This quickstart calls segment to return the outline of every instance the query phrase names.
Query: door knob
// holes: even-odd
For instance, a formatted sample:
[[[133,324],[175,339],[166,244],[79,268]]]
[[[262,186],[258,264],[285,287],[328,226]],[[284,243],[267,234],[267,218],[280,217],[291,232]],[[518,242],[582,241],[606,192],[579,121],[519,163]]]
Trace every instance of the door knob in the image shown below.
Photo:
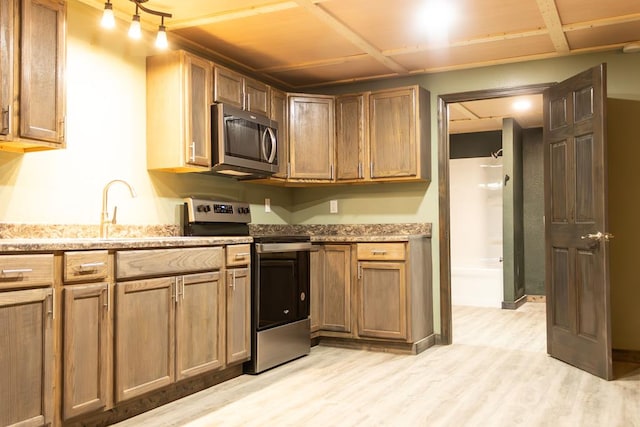
[[[608,241],[616,237],[612,234],[607,232],[603,233],[599,231],[597,233],[593,234],[589,234],[581,236],[581,239],[585,240],[587,239],[598,242],[602,240]]]

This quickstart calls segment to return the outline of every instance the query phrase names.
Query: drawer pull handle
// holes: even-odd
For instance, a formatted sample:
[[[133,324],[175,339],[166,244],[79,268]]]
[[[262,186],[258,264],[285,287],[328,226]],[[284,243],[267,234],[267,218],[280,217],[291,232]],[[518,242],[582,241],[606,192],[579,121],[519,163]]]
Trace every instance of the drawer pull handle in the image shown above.
[[[106,265],[106,263],[104,262],[90,262],[92,263],[87,263],[81,264],[78,266],[78,270],[82,271],[89,270],[95,270]]]
[[[388,252],[385,250],[373,250],[371,251],[373,255],[384,255]]]
[[[244,258],[250,255],[248,252],[244,252],[246,253],[237,253],[235,254],[235,258],[238,259]]]
[[[33,269],[29,268],[19,268],[15,269],[4,269],[1,271],[3,275],[20,274],[33,272]]]

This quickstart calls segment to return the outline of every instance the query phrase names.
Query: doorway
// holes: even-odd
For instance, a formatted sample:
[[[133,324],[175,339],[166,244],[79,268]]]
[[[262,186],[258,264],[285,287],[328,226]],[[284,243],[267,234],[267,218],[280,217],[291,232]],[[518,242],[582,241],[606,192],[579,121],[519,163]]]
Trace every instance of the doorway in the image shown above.
[[[552,84],[541,84],[525,86],[517,88],[487,90],[444,95],[438,97],[438,102],[439,176],[439,211],[440,271],[440,308],[441,344],[448,344],[452,343],[452,305],[451,272],[451,205],[450,182],[450,156],[451,150],[449,132],[449,106],[458,103],[527,95],[540,94]]]

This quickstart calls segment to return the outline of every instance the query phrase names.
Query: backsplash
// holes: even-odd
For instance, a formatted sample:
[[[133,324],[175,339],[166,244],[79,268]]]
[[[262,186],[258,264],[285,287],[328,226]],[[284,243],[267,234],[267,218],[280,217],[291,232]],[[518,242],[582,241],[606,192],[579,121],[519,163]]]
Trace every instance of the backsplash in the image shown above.
[[[424,235],[431,236],[432,223],[403,223],[399,224],[334,224],[324,225],[320,224],[296,225],[249,224],[251,235],[273,235],[277,234],[286,235],[336,236],[361,236],[384,235]]]

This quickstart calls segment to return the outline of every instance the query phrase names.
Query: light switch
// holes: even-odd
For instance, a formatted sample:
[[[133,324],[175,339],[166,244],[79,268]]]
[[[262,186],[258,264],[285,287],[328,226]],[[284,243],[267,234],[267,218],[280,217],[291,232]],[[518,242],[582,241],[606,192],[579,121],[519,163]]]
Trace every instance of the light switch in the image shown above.
[[[330,200],[330,213],[338,213],[338,204],[337,200]]]
[[[270,200],[269,198],[265,198],[264,205],[265,212],[267,213],[271,212]]]

